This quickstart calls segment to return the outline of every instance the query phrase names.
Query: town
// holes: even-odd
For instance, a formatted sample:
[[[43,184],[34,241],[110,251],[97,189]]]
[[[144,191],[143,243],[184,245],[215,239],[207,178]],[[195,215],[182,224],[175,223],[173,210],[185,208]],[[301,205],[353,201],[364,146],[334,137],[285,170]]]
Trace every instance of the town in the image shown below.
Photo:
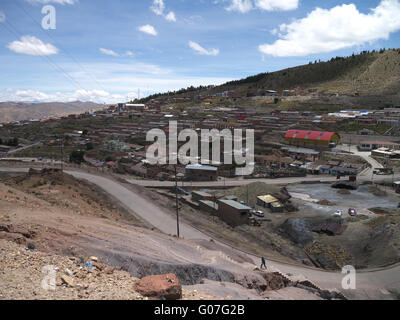
[[[400,300],[400,63],[399,32],[400,0],[343,1],[253,0],[193,1],[153,0],[134,1],[38,0],[2,0],[0,6],[1,61],[0,94],[0,300],[124,300],[149,301],[135,306],[135,313],[150,317],[240,316],[251,319],[272,313],[273,300]],[[277,314],[300,313],[300,308],[284,308],[278,303]],[[89,312],[102,311],[99,304]],[[168,303],[178,299],[179,307]]]

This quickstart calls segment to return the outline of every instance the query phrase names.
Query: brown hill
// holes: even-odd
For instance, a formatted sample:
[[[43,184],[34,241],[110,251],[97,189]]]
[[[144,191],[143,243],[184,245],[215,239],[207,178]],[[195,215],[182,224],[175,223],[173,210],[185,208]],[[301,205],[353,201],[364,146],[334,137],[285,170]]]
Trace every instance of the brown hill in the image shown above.
[[[77,102],[63,103],[59,102],[49,103],[34,103],[12,102],[0,102],[0,123],[15,121],[46,118],[52,116],[59,116],[80,113],[92,110],[102,109],[105,105],[98,104],[91,102],[87,102],[75,101]]]

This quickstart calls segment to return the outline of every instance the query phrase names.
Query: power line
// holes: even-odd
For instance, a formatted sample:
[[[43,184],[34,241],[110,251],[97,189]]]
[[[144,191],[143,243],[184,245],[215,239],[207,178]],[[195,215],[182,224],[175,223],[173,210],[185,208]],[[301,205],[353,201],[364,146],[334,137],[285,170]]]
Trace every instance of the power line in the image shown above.
[[[58,41],[54,38],[48,33],[44,31],[40,23],[30,14],[26,10],[22,5],[17,2],[14,3],[32,20],[47,37],[57,44],[58,47],[78,65],[85,73],[89,75],[89,76],[102,90],[107,91],[98,81],[95,76],[90,73],[80,62],[61,45],[59,41]]]
[[[82,85],[73,78],[61,67],[57,65],[58,64],[54,62],[47,56],[45,56],[39,52],[39,51],[34,48],[34,49],[41,58],[48,63],[57,71],[62,73],[73,85],[79,89],[83,89],[84,91],[89,92]],[[21,37],[21,35],[18,31],[12,24],[7,21],[8,25],[4,23],[0,23],[1,26],[2,24],[5,28],[7,30],[11,33],[12,33],[18,37]],[[76,106],[72,104],[67,102],[62,102],[66,105],[76,108]]]
[[[62,73],[79,89],[83,89],[83,90],[87,91],[78,81],[73,78],[60,66],[49,57],[46,55],[44,55],[40,52],[34,47],[32,47],[34,51],[36,51],[37,55],[54,67],[58,71]],[[8,20],[1,24],[4,25],[8,30],[9,31],[13,33],[18,37],[22,37],[22,35]]]

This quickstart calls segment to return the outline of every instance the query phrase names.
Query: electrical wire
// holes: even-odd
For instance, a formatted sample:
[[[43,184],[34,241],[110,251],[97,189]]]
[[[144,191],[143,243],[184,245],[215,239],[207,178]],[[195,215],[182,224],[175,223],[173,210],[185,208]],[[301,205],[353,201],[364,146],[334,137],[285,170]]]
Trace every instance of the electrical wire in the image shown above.
[[[37,25],[42,32],[44,34],[51,40],[57,44],[57,47],[61,49],[73,62],[77,64],[77,66],[85,72],[103,91],[107,91],[101,84],[94,75],[87,70],[78,60],[61,45],[59,41],[58,41],[47,32],[44,31],[41,25],[22,5],[17,2],[14,2],[17,6],[19,8]]]

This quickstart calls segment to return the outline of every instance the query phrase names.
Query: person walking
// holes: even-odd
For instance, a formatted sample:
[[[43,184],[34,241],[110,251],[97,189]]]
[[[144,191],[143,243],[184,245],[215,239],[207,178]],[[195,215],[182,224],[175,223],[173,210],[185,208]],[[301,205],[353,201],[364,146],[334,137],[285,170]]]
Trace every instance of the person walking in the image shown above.
[[[266,262],[265,258],[263,256],[261,259],[261,268],[262,270],[264,266],[265,269],[267,269]]]

